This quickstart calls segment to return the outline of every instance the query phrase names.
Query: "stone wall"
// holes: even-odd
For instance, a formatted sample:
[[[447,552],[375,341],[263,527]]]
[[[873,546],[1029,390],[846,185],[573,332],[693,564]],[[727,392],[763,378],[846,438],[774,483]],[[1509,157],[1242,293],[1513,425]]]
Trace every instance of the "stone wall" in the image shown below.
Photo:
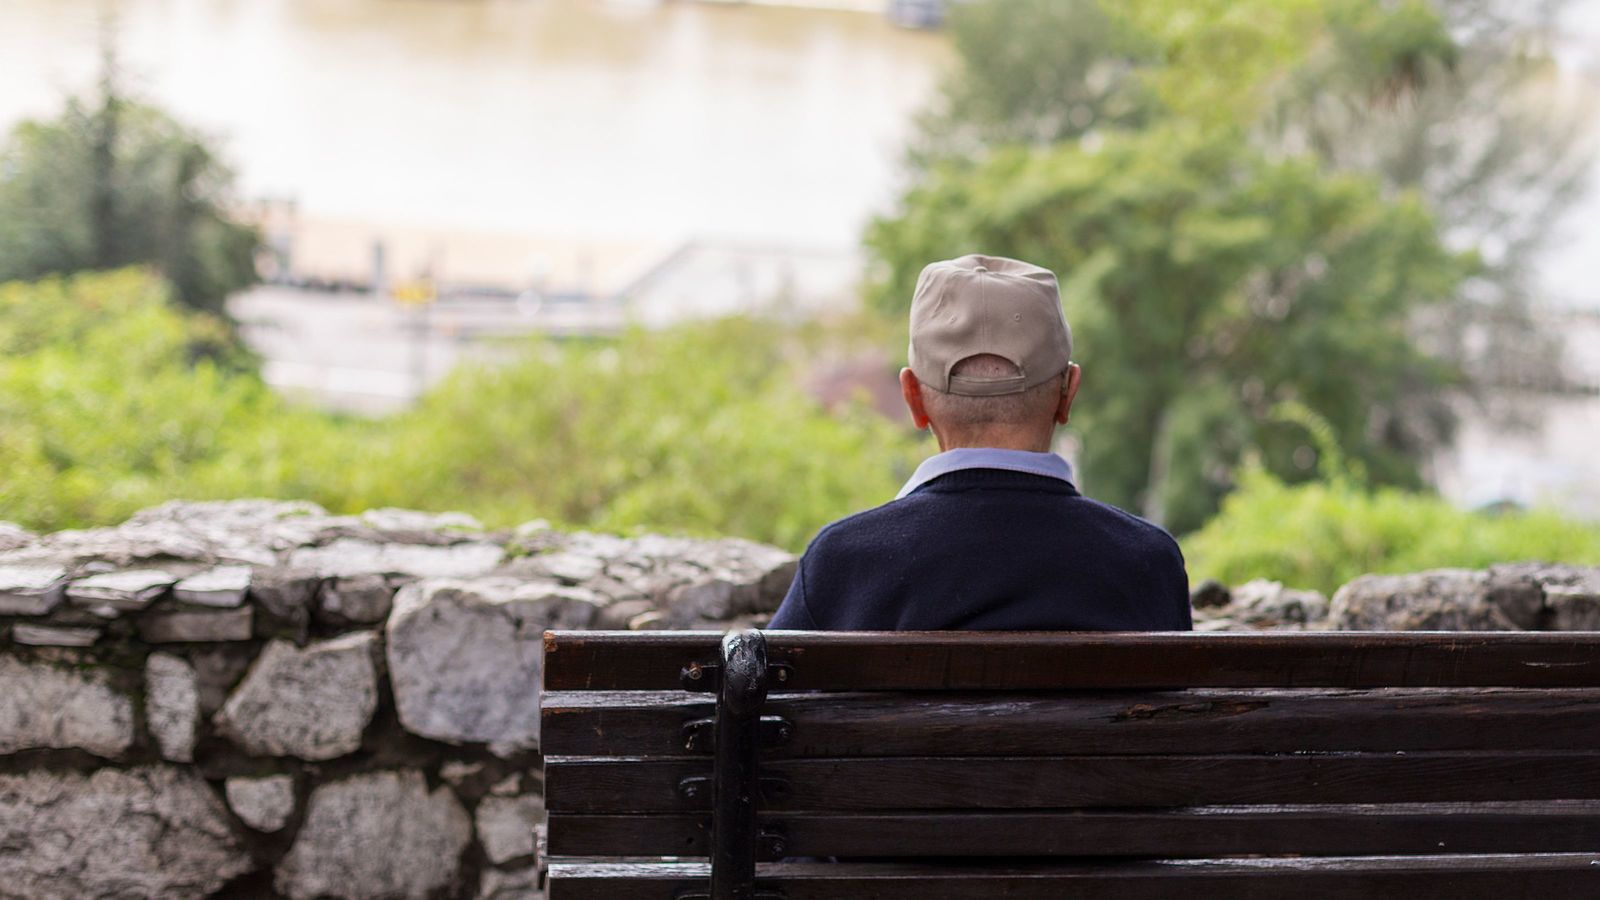
[[[1521,630],[1578,631],[1600,630],[1600,568],[1526,562],[1494,566],[1486,570],[1444,569],[1409,574],[1361,576],[1340,588],[1331,599],[1316,591],[1289,588],[1277,582],[1258,580],[1230,589],[1210,581],[1196,587],[1191,597],[1197,631],[1282,630],[1439,630],[1450,631]]]
[[[536,522],[509,532],[487,532],[467,517],[386,510],[340,518],[306,503],[168,503],[114,528],[36,536],[0,522],[0,896],[29,898],[234,897],[539,897],[536,837],[542,825],[538,705],[543,631],[547,628],[722,628],[774,609],[793,575],[794,558],[780,550],[748,542],[556,533]]]
[[[38,536],[0,522],[0,897],[61,898],[203,897],[539,897],[538,837],[543,817],[537,690],[545,628],[721,628],[764,621],[791,581],[796,560],[781,550],[744,541],[562,534],[537,523],[493,533],[466,517],[381,509],[356,517],[333,516],[308,503],[168,503],[112,528]],[[1369,628],[1600,629],[1600,570],[1518,563],[1481,572],[1455,570],[1357,579],[1329,598],[1269,582],[1199,586],[1194,595],[1197,628],[1204,630]]]

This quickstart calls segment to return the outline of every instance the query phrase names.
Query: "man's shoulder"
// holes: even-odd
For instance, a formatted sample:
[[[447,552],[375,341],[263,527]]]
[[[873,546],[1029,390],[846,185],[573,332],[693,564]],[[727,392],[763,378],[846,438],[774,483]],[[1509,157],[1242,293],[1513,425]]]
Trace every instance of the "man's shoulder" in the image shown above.
[[[844,517],[825,525],[817,534],[811,543],[811,551],[827,545],[850,545],[862,539],[884,534],[887,530],[902,528],[905,516],[914,512],[921,505],[917,494],[911,494]]]
[[[1153,522],[1108,503],[1080,495],[1076,499],[1089,516],[1111,529],[1144,539],[1175,551],[1179,550],[1177,542],[1167,530]]]

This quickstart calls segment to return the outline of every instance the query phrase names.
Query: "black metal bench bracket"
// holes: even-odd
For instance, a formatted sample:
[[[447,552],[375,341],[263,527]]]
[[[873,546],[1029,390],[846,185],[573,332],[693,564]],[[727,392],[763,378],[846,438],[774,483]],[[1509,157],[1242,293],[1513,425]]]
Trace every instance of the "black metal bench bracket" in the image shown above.
[[[712,798],[715,780],[713,776],[705,775],[690,775],[680,779],[677,785],[677,792],[681,799],[692,805],[697,805]],[[786,776],[779,774],[762,774],[757,777],[758,798],[765,803],[784,803],[791,793],[792,785]]]
[[[714,751],[715,720],[713,716],[685,722],[683,728],[684,748],[692,752],[709,753]],[[757,737],[760,748],[767,749],[783,746],[793,737],[793,723],[779,716],[760,716],[757,725]]]
[[[760,844],[756,815],[761,789],[758,761],[760,712],[767,695],[769,671],[764,633],[752,629],[724,636],[714,729],[712,801],[713,819],[709,900],[756,900],[755,866]]]
[[[717,662],[691,662],[680,671],[680,683],[683,689],[690,692],[713,693],[719,692],[724,666]],[[767,680],[769,687],[781,689],[789,683],[793,674],[792,666],[784,662],[774,662],[767,665]]]

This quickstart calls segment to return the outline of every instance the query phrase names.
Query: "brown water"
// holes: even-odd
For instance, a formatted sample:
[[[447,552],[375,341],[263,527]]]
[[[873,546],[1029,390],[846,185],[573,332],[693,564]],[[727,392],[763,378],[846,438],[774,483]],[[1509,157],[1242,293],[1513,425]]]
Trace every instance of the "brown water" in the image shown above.
[[[141,90],[185,119],[221,137],[249,194],[294,197],[308,216],[540,234],[649,237],[653,242],[702,235],[835,245],[853,242],[867,216],[891,200],[910,115],[927,100],[949,52],[941,36],[898,31],[873,14],[696,4],[539,0],[0,0],[0,126],[58,109],[62,96],[93,84],[100,9],[116,10],[123,56]]]

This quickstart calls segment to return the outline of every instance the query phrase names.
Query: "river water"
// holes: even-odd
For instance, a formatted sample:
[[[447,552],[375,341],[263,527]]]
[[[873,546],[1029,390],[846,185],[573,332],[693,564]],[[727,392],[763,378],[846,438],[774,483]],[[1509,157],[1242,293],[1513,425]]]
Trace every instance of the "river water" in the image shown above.
[[[58,110],[64,96],[93,85],[101,11],[114,10],[121,56],[137,90],[220,139],[249,196],[293,198],[307,217],[505,233],[641,238],[667,243],[691,237],[732,237],[788,244],[839,246],[854,242],[867,218],[892,200],[911,117],[928,99],[950,54],[942,35],[899,31],[874,14],[677,2],[604,2],[600,0],[5,0],[0,3],[0,127]]]

